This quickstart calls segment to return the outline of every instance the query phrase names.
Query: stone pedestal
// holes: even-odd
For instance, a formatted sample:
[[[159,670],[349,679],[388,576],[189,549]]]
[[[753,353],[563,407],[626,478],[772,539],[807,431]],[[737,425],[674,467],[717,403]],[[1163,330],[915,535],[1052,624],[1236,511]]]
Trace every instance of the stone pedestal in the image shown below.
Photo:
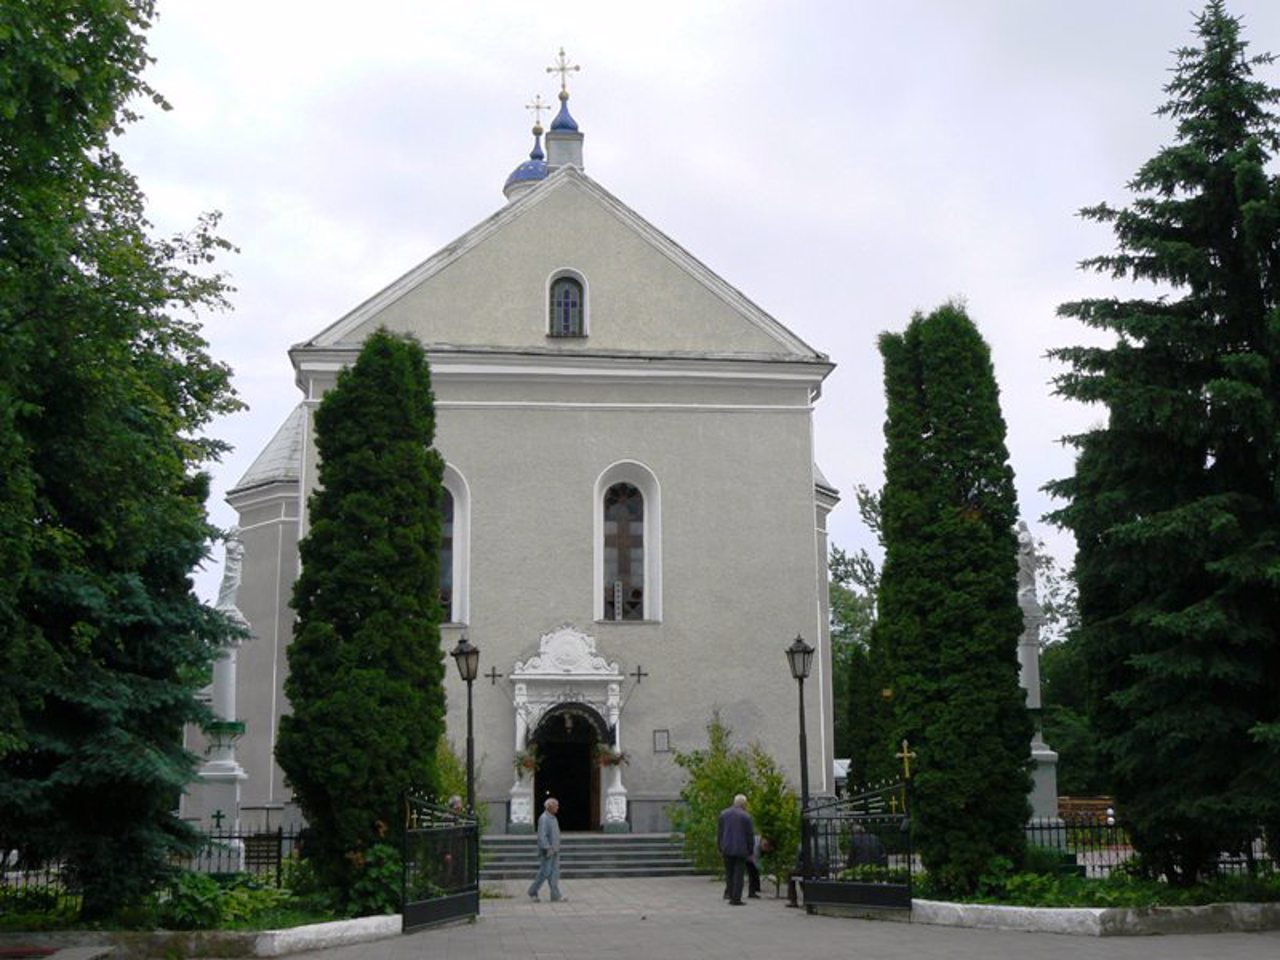
[[[621,763],[602,768],[602,776],[606,779],[605,796],[605,817],[602,830],[607,833],[630,833],[630,825],[627,819],[627,791],[622,782]]]
[[[1057,820],[1059,815],[1056,770],[1058,755],[1041,738],[1038,730],[1031,743],[1033,785],[1029,799],[1032,807],[1032,818],[1039,820],[1048,819]]]
[[[509,791],[509,800],[507,834],[532,834],[535,829],[533,794],[533,780],[531,776],[518,778]]]

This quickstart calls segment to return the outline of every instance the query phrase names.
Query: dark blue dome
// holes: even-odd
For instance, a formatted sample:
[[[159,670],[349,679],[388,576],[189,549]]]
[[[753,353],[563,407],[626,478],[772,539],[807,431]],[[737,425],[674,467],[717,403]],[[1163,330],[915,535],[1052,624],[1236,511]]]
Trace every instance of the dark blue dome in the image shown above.
[[[510,174],[506,182],[506,186],[520,182],[537,181],[547,178],[547,164],[542,160],[530,160],[522,163]]]
[[[569,113],[567,105],[568,100],[567,96],[562,96],[560,109],[557,115],[552,122],[550,129],[554,131],[561,130],[576,132],[578,131],[578,126],[576,122]]]

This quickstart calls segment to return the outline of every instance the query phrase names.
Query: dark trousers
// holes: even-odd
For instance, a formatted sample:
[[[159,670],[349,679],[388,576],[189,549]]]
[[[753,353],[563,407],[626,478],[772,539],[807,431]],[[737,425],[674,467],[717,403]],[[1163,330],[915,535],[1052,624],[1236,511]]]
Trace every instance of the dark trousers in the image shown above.
[[[745,861],[745,865],[747,880],[747,890],[749,895],[754,896],[759,895],[761,888],[761,875],[758,865],[750,859]]]
[[[726,877],[726,895],[730,902],[742,902],[746,858],[742,856],[723,855]]]

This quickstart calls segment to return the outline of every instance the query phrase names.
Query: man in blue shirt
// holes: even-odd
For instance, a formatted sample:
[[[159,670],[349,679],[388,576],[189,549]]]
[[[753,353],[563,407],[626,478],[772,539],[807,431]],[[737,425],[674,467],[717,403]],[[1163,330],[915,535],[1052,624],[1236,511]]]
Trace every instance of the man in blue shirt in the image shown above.
[[[568,899],[561,895],[559,887],[559,860],[561,837],[557,816],[559,805],[555,798],[548,798],[544,803],[544,811],[539,817],[537,831],[539,866],[538,872],[527,893],[532,901],[539,901],[538,891],[544,881],[548,882],[552,901],[562,901]]]

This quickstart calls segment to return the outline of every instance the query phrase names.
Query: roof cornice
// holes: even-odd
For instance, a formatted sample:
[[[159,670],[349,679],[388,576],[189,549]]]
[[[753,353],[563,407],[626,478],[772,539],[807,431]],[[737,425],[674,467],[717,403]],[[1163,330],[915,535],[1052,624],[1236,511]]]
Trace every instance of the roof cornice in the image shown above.
[[[525,381],[564,378],[638,382],[689,381],[787,382],[808,384],[816,398],[822,382],[835,367],[830,361],[785,355],[769,356],[733,354],[612,352],[604,351],[566,353],[548,349],[482,348],[445,345],[425,345],[433,380],[486,379],[500,378]],[[325,347],[297,346],[290,351],[300,388],[307,392],[307,380],[317,375],[334,374],[354,362],[360,348],[354,345]]]

